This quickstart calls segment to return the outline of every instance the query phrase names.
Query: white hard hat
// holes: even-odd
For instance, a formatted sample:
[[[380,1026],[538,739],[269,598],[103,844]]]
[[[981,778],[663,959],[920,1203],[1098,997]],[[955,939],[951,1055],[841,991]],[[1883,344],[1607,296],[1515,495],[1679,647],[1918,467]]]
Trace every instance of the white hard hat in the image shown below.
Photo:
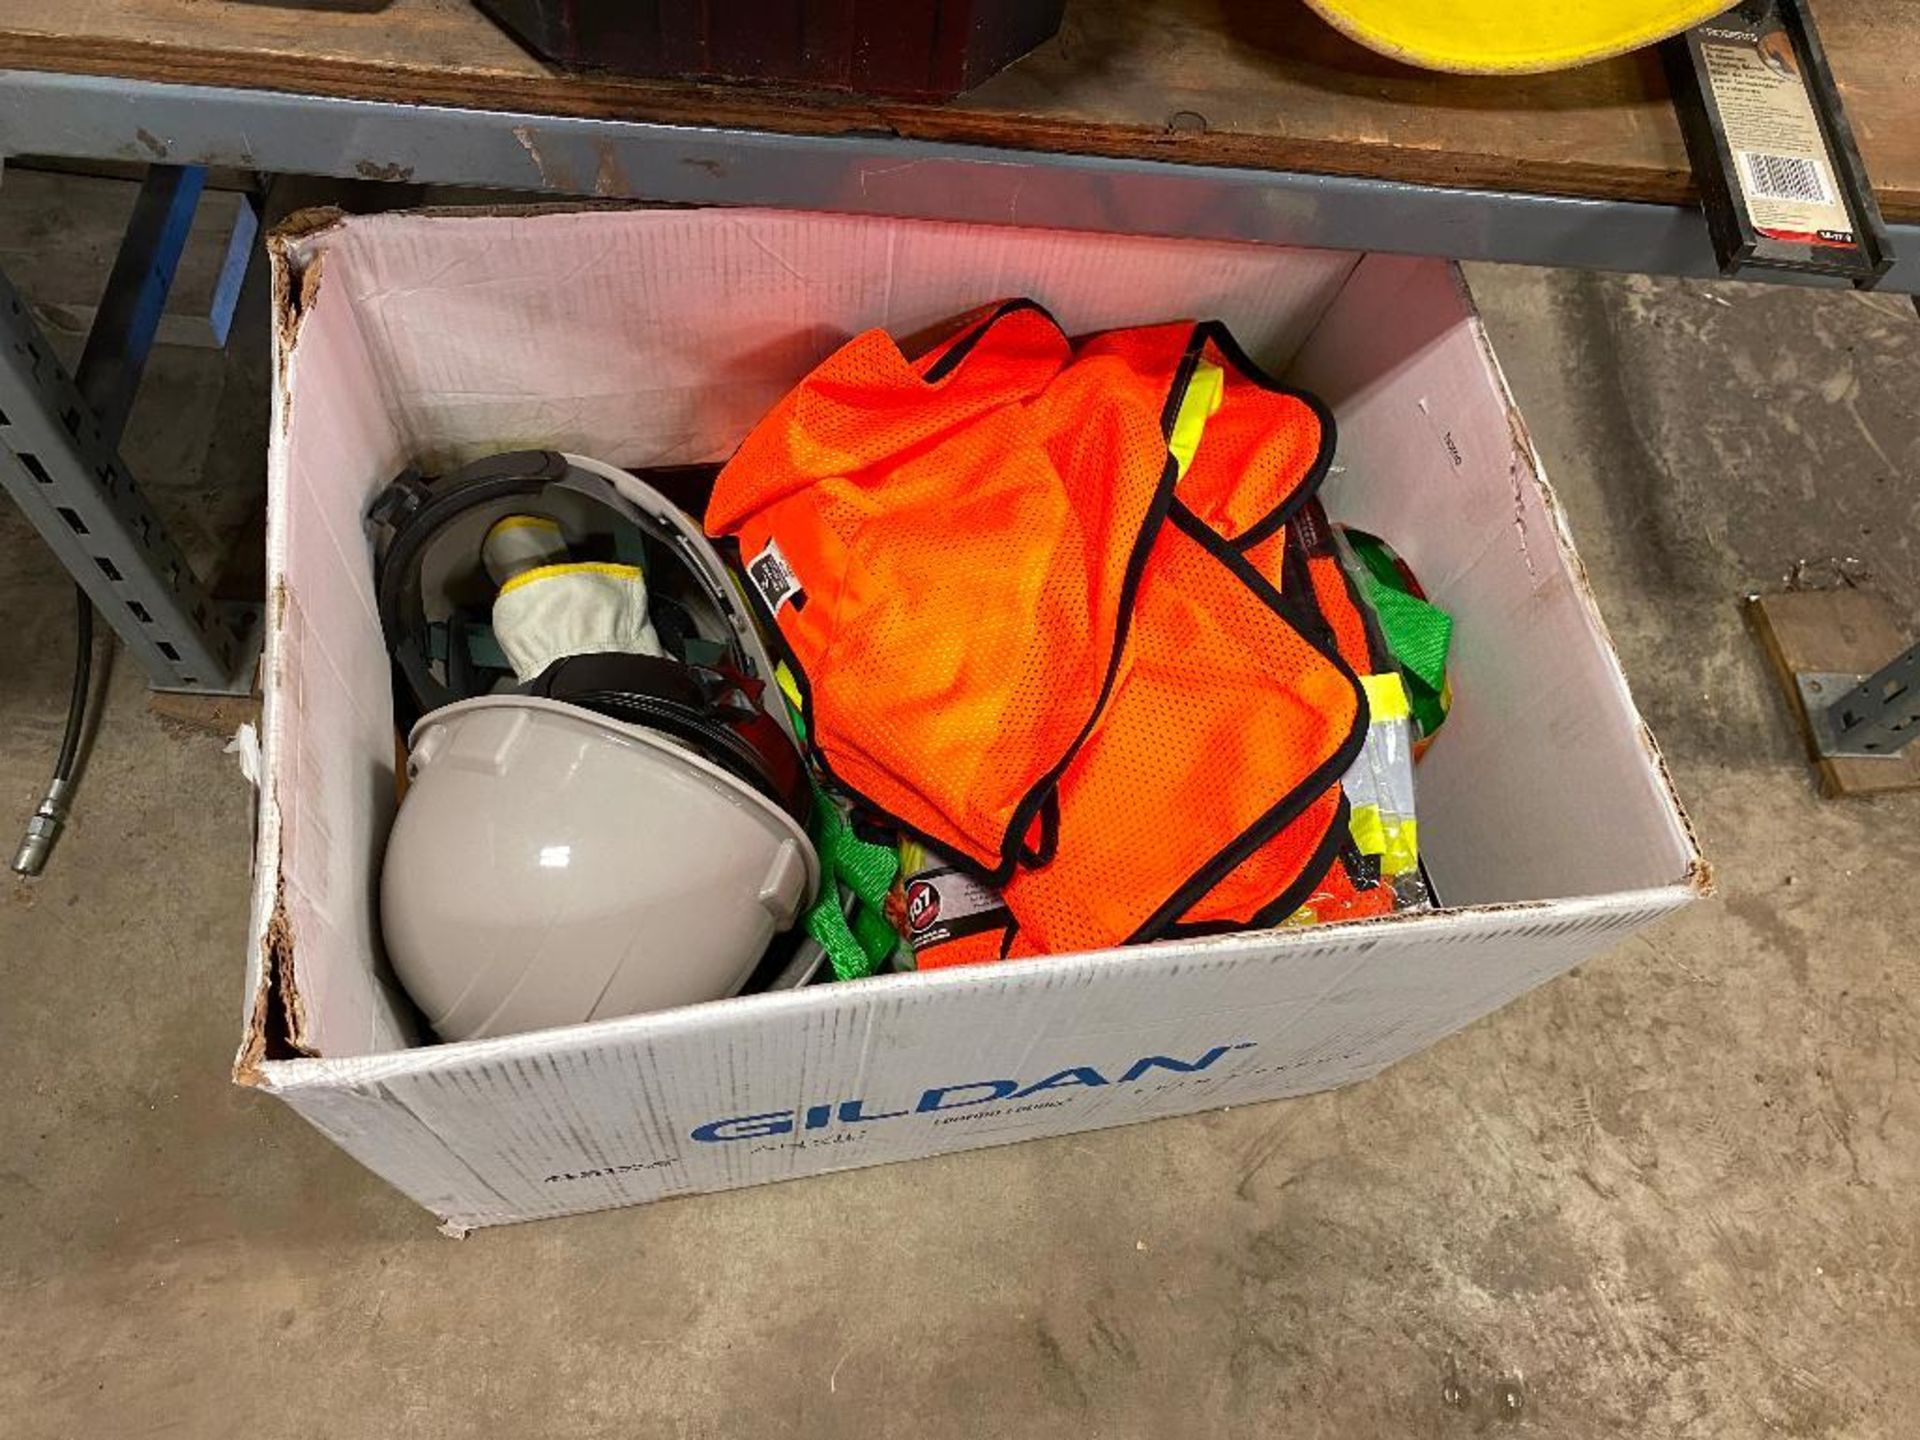
[[[723,998],[743,986],[775,933],[790,926],[819,886],[818,859],[802,827],[754,787],[659,733],[544,698],[508,695],[459,702],[427,715],[410,735],[409,789],[391,834],[382,879],[382,920],[387,949],[399,977],[437,1033],[448,1040],[481,1038]]]
[[[545,451],[494,456],[434,481],[407,471],[379,496],[372,510],[378,608],[395,665],[397,707],[420,717],[409,735],[408,788],[389,838],[380,888],[383,941],[396,974],[443,1039],[481,1038],[727,997],[749,980],[774,934],[791,926],[820,886],[820,861],[804,829],[812,799],[806,769],[774,680],[774,663],[732,578],[697,526],[664,496],[635,477],[586,457]],[[473,606],[497,587],[483,568],[484,537],[508,514],[542,516],[633,564],[597,568],[645,573],[647,602],[660,616],[647,619],[647,646],[565,654],[520,680],[478,643]]]

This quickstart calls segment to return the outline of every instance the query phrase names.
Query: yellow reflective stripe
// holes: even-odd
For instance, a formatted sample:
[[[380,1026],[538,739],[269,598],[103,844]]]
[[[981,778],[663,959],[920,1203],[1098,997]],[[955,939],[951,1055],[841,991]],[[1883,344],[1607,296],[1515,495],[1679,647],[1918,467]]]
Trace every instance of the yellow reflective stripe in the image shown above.
[[[1220,409],[1224,399],[1224,377],[1221,367],[1200,360],[1185,391],[1167,445],[1176,462],[1178,475],[1183,476],[1193,460],[1208,419]]]
[[[1382,870],[1385,875],[1394,876],[1415,870],[1418,865],[1418,847],[1417,820],[1409,817],[1387,821],[1384,825],[1384,848],[1381,854]]]
[[[784,660],[776,663],[775,674],[776,682],[789,703],[796,712],[804,714],[805,708],[797,678]]]
[[[1413,871],[1418,865],[1418,827],[1416,818],[1384,815],[1377,804],[1354,805],[1350,811],[1349,827],[1356,846],[1362,854],[1380,856],[1382,873],[1391,876]]]
[[[637,566],[606,562],[569,562],[534,567],[513,576],[501,586],[499,594],[503,596],[534,582],[570,574],[596,574],[618,579],[641,579],[643,571]]]
[[[543,516],[520,514],[513,514],[504,517],[489,527],[488,536],[511,530],[528,528],[546,530],[557,534],[561,532],[561,527],[558,522]]]
[[[1386,828],[1379,807],[1372,804],[1351,807],[1349,827],[1356,846],[1363,855],[1383,855],[1387,847]]]
[[[1411,717],[1410,700],[1402,678],[1397,671],[1361,676],[1360,680],[1367,697],[1372,720],[1376,722],[1406,719]]]

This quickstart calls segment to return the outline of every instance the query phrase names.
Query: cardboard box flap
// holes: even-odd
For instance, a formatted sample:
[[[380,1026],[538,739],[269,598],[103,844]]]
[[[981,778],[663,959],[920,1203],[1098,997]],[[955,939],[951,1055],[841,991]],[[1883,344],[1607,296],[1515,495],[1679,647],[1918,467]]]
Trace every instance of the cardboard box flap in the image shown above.
[[[1041,960],[803,990],[486,1041],[338,1060],[283,1061],[267,1066],[269,1083],[338,1142],[461,1227],[560,1214],[1093,1128],[1349,1083],[1439,1039],[1688,898],[1670,889],[1586,900],[1391,919],[1318,935],[1300,932]]]
[[[375,879],[394,800],[395,751],[389,665],[373,600],[370,561],[358,520],[374,491],[406,463],[408,450],[383,401],[352,305],[317,281],[320,266],[294,271],[282,246],[275,249],[276,293],[281,299],[279,370],[269,451],[270,502],[267,527],[268,623],[262,663],[262,744],[267,763],[260,796],[248,1031],[238,1063],[246,1073],[261,1054],[282,1046],[306,1053],[358,1053],[406,1046],[417,1037],[407,1006],[396,1002],[378,955]],[[278,1013],[286,1033],[259,1033]]]
[[[904,338],[997,299],[1028,295],[1047,305],[1070,334],[1177,317],[1231,316],[1238,339],[1262,363],[1284,368],[1354,265],[1353,255],[1233,244],[758,210],[707,209],[504,216],[380,214],[294,241],[296,264],[325,255],[326,279],[359,314],[379,386],[416,462],[435,469],[517,445],[559,446],[632,468],[721,460],[801,377],[852,335],[876,326]]]
[[[1699,868],[1698,851],[1631,694],[1537,457],[1458,276],[1435,260],[1367,256],[1298,357],[1291,378],[1321,396],[1340,417],[1340,442],[1326,497],[1331,515],[1391,540],[1437,604],[1457,617],[1451,663],[1454,708],[1419,770],[1421,850],[1447,905],[1480,905],[1688,883]]]

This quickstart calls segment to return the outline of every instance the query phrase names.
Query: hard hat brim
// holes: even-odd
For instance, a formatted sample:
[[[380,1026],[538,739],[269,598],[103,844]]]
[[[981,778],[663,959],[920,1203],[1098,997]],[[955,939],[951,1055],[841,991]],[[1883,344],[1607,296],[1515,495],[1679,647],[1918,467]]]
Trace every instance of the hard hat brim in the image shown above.
[[[1358,43],[1407,64],[1440,71],[1471,74],[1524,74],[1570,68],[1657,43],[1726,9],[1724,0],[1656,0],[1585,7],[1558,0],[1470,0],[1447,6],[1409,4],[1407,0],[1308,0],[1308,4],[1326,21]]]
[[[507,693],[463,700],[430,713],[414,725],[407,739],[408,749],[413,751],[424,731],[457,720],[459,716],[482,709],[517,709],[541,711],[568,723],[598,730],[617,740],[654,752],[667,762],[689,767],[735,794],[745,804],[767,816],[798,842],[808,875],[808,904],[819,893],[821,878],[819,857],[805,828],[759,790],[693,750],[646,727],[625,723],[573,704],[535,696]]]

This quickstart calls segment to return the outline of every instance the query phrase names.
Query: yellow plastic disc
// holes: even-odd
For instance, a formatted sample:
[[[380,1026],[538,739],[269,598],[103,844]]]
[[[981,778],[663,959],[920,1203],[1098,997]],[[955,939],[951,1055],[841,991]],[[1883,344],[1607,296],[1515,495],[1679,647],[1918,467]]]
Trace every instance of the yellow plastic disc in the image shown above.
[[[1522,73],[1567,68],[1654,43],[1727,9],[1727,0],[1603,0],[1585,4],[1573,0],[1401,0],[1307,0],[1331,24],[1364,45],[1406,63],[1431,69],[1468,73]]]

